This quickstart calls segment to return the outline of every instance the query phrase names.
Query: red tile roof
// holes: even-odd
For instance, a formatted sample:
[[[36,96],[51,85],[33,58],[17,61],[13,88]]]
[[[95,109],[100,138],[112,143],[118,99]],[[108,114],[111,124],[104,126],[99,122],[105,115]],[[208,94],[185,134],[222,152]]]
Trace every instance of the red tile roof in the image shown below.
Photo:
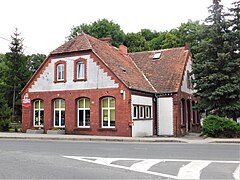
[[[112,46],[107,42],[105,41],[100,40],[88,35],[83,33],[75,38],[67,42],[50,53],[53,54],[57,54],[73,52],[91,49],[103,62],[128,88],[136,89],[145,91],[150,92],[155,92],[154,88],[152,86],[145,76],[144,75],[139,69],[129,55],[125,54],[122,53],[119,49]]]
[[[146,76],[147,78],[157,91],[161,93],[176,92],[178,91],[181,85],[182,80],[184,71],[189,55],[189,51],[188,49],[187,51],[185,47],[181,47],[179,48],[175,48],[163,50],[143,52],[129,53],[130,56],[137,65],[143,72]],[[156,52],[161,52],[161,55],[159,59],[153,60],[153,57]]]

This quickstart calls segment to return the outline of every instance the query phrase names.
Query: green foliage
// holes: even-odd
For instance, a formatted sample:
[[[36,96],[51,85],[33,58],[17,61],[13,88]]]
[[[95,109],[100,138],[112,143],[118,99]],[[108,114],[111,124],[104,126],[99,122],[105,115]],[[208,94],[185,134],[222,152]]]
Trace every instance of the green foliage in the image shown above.
[[[46,55],[42,54],[31,54],[33,55],[29,55],[27,56],[28,62],[28,66],[30,71],[33,73],[36,71],[46,57]]]
[[[203,122],[203,134],[204,134],[211,137],[228,137],[226,138],[240,137],[240,124],[230,119],[225,118],[211,115],[204,119]]]
[[[200,34],[201,40],[197,48],[195,49],[196,51],[193,67],[193,72],[195,75],[195,88],[197,91],[196,95],[198,95],[201,99],[198,109],[202,110],[206,109],[208,113],[214,114],[220,116],[226,116],[235,120],[240,116],[240,67],[239,51],[237,51],[239,45],[233,44],[239,41],[239,36],[236,36],[237,31],[231,31],[234,27],[239,26],[239,22],[236,24],[230,22],[230,20],[225,18],[226,14],[223,10],[223,6],[221,5],[219,0],[215,0],[213,5],[209,7],[210,16],[206,20],[205,24]]]
[[[10,127],[10,120],[8,119],[0,119],[0,131],[5,131],[3,132],[9,131]]]
[[[125,42],[124,44],[128,47],[128,51],[131,52],[136,52],[148,50],[150,49],[146,40],[141,34],[142,33],[128,33],[126,36]]]
[[[82,24],[78,26],[74,26],[71,30],[70,34],[67,39],[71,39],[84,32],[85,33],[97,38],[104,38],[108,37],[112,38],[112,44],[117,47],[121,44],[123,44],[125,37],[125,35],[123,31],[119,25],[107,20],[108,19],[104,19],[93,22],[92,24]]]

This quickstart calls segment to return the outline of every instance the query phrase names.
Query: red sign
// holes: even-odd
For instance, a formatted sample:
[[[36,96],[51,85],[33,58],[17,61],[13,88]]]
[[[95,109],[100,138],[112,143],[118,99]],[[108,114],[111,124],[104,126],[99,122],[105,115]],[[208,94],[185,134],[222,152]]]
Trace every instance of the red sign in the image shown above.
[[[23,99],[22,102],[22,107],[25,108],[30,108],[31,106],[31,100],[29,99]]]
[[[129,126],[133,126],[134,124],[134,122],[133,121],[129,121],[128,124]]]

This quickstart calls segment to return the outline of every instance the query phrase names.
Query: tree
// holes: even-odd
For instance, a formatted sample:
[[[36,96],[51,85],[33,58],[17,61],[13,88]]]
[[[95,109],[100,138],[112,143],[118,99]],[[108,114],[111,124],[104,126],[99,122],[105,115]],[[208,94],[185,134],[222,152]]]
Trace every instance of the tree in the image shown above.
[[[124,42],[125,36],[124,32],[123,31],[119,25],[114,23],[113,21],[108,21],[107,19],[104,19],[93,22],[92,24],[82,24],[78,26],[72,28],[69,37],[68,35],[68,39],[71,39],[84,32],[94,37],[99,38],[104,38],[108,37],[112,38],[112,44],[117,47]]]
[[[10,52],[6,54],[6,65],[8,69],[5,75],[6,94],[5,94],[8,99],[8,104],[10,108],[11,106],[12,112],[12,120],[15,121],[16,119],[15,120],[16,115],[20,115],[21,113],[21,103],[19,94],[21,90],[24,86],[28,80],[31,74],[29,71],[28,66],[27,58],[23,54],[23,39],[21,38],[17,28],[16,27],[15,31],[12,36],[11,35],[12,40],[9,47],[10,48]]]
[[[28,60],[28,65],[29,69],[32,73],[33,74],[38,68],[43,61],[46,57],[46,55],[42,54],[31,54],[33,55],[29,55],[27,56]]]
[[[200,36],[202,40],[201,41],[196,49],[197,52],[195,56],[193,67],[193,72],[195,76],[195,83],[196,95],[202,98],[198,107],[201,110],[205,110],[209,113],[214,114],[220,116],[226,116],[235,119],[239,115],[240,109],[239,92],[240,94],[239,83],[240,85],[239,76],[239,59],[237,62],[232,55],[233,48],[231,44],[230,33],[231,35],[231,27],[229,22],[225,19],[226,15],[223,10],[223,6],[220,4],[220,0],[213,0],[213,5],[210,6],[209,9],[210,16],[206,19]]]
[[[140,32],[136,33],[128,33],[126,36],[126,38],[124,44],[125,45],[128,47],[128,51],[131,52],[136,52],[150,50],[150,48],[147,41],[146,40],[141,34]]]

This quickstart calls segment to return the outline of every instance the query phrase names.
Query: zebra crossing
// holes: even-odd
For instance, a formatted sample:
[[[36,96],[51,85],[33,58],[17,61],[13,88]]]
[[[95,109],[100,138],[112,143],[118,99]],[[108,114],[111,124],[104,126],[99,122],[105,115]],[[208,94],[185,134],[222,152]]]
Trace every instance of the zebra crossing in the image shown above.
[[[240,180],[240,161],[222,161],[200,160],[174,159],[149,159],[127,158],[116,158],[100,157],[66,156],[62,156],[65,158],[73,159],[91,163],[107,166],[111,167],[124,169],[137,172],[145,173],[166,178],[173,179],[202,179],[201,176],[203,176],[205,171],[207,173],[208,171],[217,175],[221,176],[221,179],[227,179]],[[218,179],[213,177],[207,177],[207,179]],[[218,170],[221,169],[221,172]],[[227,168],[223,168],[226,166]]]

